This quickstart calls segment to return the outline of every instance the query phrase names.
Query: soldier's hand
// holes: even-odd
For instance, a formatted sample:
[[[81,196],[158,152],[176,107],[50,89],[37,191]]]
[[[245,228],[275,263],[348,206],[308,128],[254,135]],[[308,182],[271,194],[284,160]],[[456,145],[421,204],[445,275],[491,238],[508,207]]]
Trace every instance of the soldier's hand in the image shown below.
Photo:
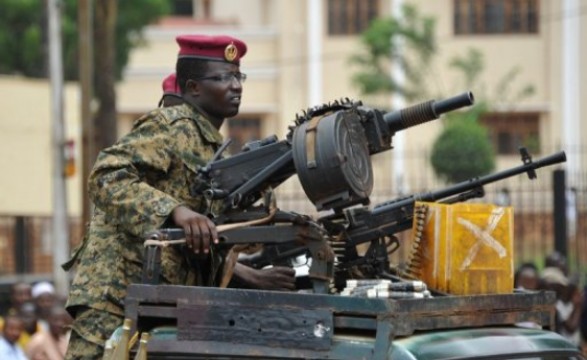
[[[295,270],[288,267],[275,267],[259,270],[254,268],[237,262],[234,268],[234,276],[246,285],[246,287],[264,290],[295,290]]]
[[[256,288],[266,290],[296,290],[295,281],[295,270],[288,267],[278,266],[259,270],[256,270],[256,274],[254,284]]]
[[[177,206],[172,213],[172,219],[176,225],[182,228],[185,232],[186,246],[196,254],[208,254],[211,243],[218,243],[218,236],[215,224],[207,217],[192,210],[185,206]]]

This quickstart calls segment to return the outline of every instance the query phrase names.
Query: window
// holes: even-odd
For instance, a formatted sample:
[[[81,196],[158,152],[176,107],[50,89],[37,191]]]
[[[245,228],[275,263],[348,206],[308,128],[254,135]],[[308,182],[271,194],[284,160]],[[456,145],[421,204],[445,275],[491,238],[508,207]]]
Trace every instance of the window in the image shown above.
[[[538,0],[454,0],[454,28],[455,34],[463,35],[466,34],[509,34],[532,33],[538,33],[538,14],[539,16]]]
[[[170,5],[172,15],[181,16],[193,16],[194,11],[193,4],[193,0],[172,0],[171,3],[171,7]]]
[[[261,139],[261,122],[260,118],[236,118],[228,120],[228,137],[232,139],[232,141],[227,151],[231,154],[235,154],[241,152],[243,146],[248,142]]]
[[[518,148],[522,146],[526,147],[530,153],[540,153],[539,113],[490,113],[482,116],[481,123],[487,128],[497,154],[502,155],[509,155],[518,154]]]
[[[170,5],[171,12],[170,12],[172,16],[185,17],[193,17],[205,19],[209,19],[211,16],[212,4],[212,0],[171,0]]]
[[[378,16],[379,12],[379,0],[328,0],[328,33],[331,35],[351,35],[358,34],[366,30],[372,20]]]

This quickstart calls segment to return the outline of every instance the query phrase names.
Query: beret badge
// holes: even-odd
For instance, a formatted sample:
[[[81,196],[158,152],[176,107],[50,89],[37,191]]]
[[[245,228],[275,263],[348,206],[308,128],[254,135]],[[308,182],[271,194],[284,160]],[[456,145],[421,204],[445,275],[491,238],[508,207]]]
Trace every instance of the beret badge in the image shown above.
[[[238,56],[238,50],[236,46],[232,42],[228,45],[227,45],[224,51],[224,56],[227,61],[230,62],[234,61]]]

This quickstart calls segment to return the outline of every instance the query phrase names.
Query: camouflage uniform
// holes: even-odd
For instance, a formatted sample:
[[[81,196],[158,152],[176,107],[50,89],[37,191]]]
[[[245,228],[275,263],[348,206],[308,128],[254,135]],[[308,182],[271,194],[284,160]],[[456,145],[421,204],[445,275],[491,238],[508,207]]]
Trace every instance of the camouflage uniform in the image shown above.
[[[124,314],[124,301],[127,285],[141,281],[144,234],[166,225],[172,210],[179,205],[185,205],[200,213],[206,213],[206,202],[196,191],[198,187],[197,170],[209,160],[223,140],[216,128],[190,105],[183,104],[177,106],[157,109],[136,120],[132,131],[113,146],[101,151],[89,179],[89,192],[96,209],[82,245],[67,265],[77,264],[77,272],[73,281],[67,303],[67,307],[73,315],[93,311],[110,314],[112,318],[107,322],[115,327],[121,325]],[[162,249],[160,283],[186,285],[202,284],[199,276],[188,263],[184,254],[176,246]],[[91,328],[92,323],[84,322],[83,317],[72,325],[78,339],[87,341],[84,346],[103,346],[105,333]],[[221,264],[217,253],[210,266],[215,275]],[[70,353],[69,358],[75,358],[76,354]]]

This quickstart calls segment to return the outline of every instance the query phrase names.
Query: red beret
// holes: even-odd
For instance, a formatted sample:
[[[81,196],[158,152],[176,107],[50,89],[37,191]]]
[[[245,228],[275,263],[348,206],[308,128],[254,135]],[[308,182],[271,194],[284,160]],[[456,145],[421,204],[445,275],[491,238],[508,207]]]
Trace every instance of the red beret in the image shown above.
[[[181,92],[176,80],[176,74],[172,73],[163,80],[162,85],[163,93],[166,94],[181,94]]]
[[[240,64],[240,59],[246,54],[247,48],[246,44],[241,40],[225,35],[216,36],[198,35],[179,35],[176,40],[180,47],[178,58],[197,58],[216,61],[222,61],[236,64]]]

